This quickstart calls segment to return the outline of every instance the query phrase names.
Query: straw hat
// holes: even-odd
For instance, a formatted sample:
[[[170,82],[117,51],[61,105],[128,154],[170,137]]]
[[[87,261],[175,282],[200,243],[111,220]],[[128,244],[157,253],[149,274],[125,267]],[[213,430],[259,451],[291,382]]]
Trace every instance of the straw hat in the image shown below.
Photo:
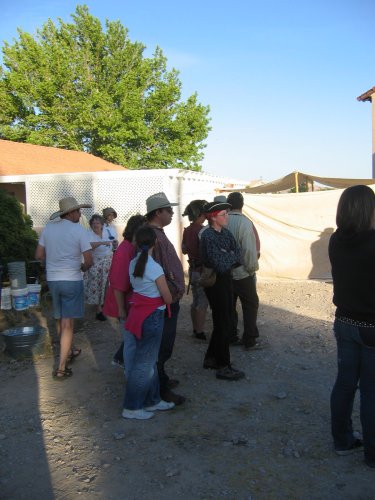
[[[178,203],[170,203],[166,196],[164,192],[161,192],[154,194],[147,198],[146,201],[146,210],[147,210],[146,214],[148,214],[153,211],[158,209],[167,208],[178,205]]]
[[[114,214],[114,218],[117,218],[117,212],[111,207],[107,207],[102,210],[103,216],[106,219],[107,216],[112,213]]]
[[[68,198],[61,199],[59,202],[59,206],[60,210],[59,211],[54,213],[50,216],[50,220],[54,220],[55,218],[60,217],[69,213],[76,210],[83,208],[90,208],[93,206],[90,204],[78,204],[77,200],[75,198],[71,197],[66,197]]]

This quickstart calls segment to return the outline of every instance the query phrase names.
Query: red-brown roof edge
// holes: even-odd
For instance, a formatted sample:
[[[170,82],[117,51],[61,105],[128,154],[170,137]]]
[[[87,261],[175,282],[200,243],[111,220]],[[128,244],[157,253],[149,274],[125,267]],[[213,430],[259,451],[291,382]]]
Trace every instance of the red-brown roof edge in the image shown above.
[[[375,92],[375,87],[373,87],[373,88],[367,91],[361,95],[357,97],[357,100],[360,101],[364,102],[367,101],[372,101],[372,96]]]

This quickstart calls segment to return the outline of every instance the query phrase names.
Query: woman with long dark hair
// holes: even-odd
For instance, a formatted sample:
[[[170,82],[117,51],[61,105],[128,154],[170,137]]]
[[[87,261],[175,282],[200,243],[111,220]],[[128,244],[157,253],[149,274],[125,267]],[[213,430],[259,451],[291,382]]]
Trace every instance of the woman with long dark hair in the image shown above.
[[[174,407],[174,403],[161,400],[157,362],[164,324],[164,310],[173,300],[167,284],[163,269],[151,256],[156,240],[155,232],[149,227],[141,227],[136,234],[136,241],[139,251],[136,257],[130,262],[129,273],[133,292],[130,302],[130,308],[123,332],[125,347],[125,371],[127,380],[122,417],[142,420],[151,418],[156,410],[168,410]]]
[[[331,426],[335,450],[338,455],[345,455],[364,448],[365,463],[370,467],[375,468],[375,229],[375,194],[368,186],[358,185],[347,188],[342,194],[338,204],[336,219],[337,229],[331,237],[329,245],[329,255],[332,267],[333,287],[333,302],[337,307],[335,316],[334,329],[337,345],[338,372],[336,381],[331,394]],[[363,441],[353,429],[352,420],[352,410],[358,383],[360,394],[360,416],[363,434]]]

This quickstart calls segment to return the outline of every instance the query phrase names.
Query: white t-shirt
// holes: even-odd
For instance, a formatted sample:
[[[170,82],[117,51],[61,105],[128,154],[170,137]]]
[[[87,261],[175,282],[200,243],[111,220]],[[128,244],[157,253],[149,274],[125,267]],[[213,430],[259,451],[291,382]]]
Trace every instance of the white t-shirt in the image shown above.
[[[93,249],[93,259],[95,264],[99,259],[111,254],[112,254],[112,245],[106,246],[108,245],[100,245]],[[102,237],[96,234],[94,231],[90,230],[89,232],[90,242],[106,242],[110,241],[103,228]]]
[[[104,223],[103,228],[103,239],[113,239],[117,240],[118,238],[116,229],[114,225],[106,223]]]
[[[40,237],[39,244],[45,248],[46,256],[47,281],[78,281],[82,280],[81,264],[82,262],[82,253],[92,249],[90,242],[90,233],[78,223],[74,223],[65,219],[60,219],[56,221],[48,223],[42,232]]]
[[[142,278],[133,276],[134,268],[140,254],[140,253],[130,262],[129,269],[130,281],[134,291],[139,294],[151,298],[160,297],[160,293],[155,281],[161,276],[165,274],[161,266],[149,255],[145,268],[144,274]],[[158,307],[158,309],[165,309],[165,305]]]

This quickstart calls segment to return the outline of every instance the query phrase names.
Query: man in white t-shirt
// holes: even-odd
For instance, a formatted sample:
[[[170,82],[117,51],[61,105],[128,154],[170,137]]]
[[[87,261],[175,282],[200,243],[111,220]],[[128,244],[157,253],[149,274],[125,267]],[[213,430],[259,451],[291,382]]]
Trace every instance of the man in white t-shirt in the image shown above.
[[[50,219],[54,221],[47,224],[40,237],[35,256],[37,260],[46,260],[47,281],[52,296],[53,310],[54,317],[57,321],[57,332],[60,336],[60,353],[59,366],[53,373],[53,379],[63,380],[72,375],[72,371],[66,366],[68,361],[79,354],[80,350],[73,350],[73,334],[74,318],[83,317],[84,313],[83,282],[82,273],[88,270],[92,264],[92,249],[89,234],[79,223],[82,208],[91,208],[89,204],[78,204],[74,198],[68,197],[59,201],[60,210],[51,215]]]

